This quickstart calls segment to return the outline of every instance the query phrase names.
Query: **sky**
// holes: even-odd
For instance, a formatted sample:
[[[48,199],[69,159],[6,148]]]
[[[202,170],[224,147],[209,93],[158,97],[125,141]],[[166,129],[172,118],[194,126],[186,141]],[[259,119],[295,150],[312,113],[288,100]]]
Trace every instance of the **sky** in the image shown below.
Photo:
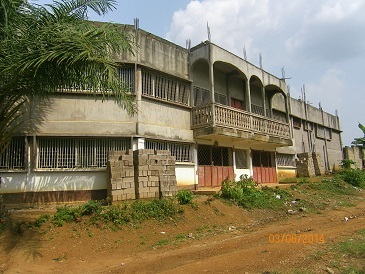
[[[359,122],[365,125],[365,101],[364,86],[361,82],[365,77],[365,0],[216,0],[160,0],[148,1],[136,0],[130,1],[116,0],[118,4],[115,10],[102,17],[89,13],[89,20],[133,24],[134,18],[139,18],[140,28],[184,47],[188,38],[193,46],[208,39],[207,30],[207,21],[209,25],[212,42],[243,58],[245,49],[248,61],[258,66],[260,53],[262,57],[262,68],[281,79],[283,66],[292,97],[299,99],[304,88],[306,95],[306,100],[315,107],[322,106],[323,110],[332,114],[338,112],[342,133],[343,146],[350,145],[354,138],[364,136],[358,126]],[[34,0],[32,2],[42,4],[50,0]]]

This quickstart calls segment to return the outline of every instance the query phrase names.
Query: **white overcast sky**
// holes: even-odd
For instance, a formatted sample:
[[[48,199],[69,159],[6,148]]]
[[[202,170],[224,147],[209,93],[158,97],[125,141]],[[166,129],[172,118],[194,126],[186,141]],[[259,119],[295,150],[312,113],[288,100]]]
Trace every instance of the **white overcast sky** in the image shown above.
[[[140,28],[185,47],[187,39],[191,39],[193,46],[207,39],[207,22],[209,22],[212,42],[242,57],[245,46],[248,60],[255,65],[259,65],[259,56],[261,52],[263,69],[281,78],[281,68],[285,66],[285,76],[292,78],[287,80],[292,97],[299,98],[304,84],[308,101],[317,108],[320,102],[324,110],[332,114],[338,109],[344,145],[350,145],[355,137],[362,137],[362,133],[358,126],[358,122],[365,124],[365,103],[364,86],[361,81],[365,79],[365,0],[202,0],[198,1],[180,0],[136,0],[130,1],[118,0],[117,9],[104,17],[90,16],[90,20],[106,21],[133,25],[133,19],[137,17],[140,21]],[[50,0],[32,0],[40,4]]]

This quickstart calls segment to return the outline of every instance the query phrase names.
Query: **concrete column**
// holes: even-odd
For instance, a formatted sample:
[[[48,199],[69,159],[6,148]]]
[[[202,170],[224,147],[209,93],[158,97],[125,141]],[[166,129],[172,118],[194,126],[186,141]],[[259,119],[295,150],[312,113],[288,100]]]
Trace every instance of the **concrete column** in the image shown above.
[[[214,83],[214,71],[213,58],[212,47],[213,47],[211,43],[209,43],[209,74],[211,90],[211,102],[212,122],[212,126],[216,125],[215,124],[215,114],[214,107],[215,99],[214,92],[215,94]]]
[[[266,116],[266,100],[265,89],[263,85],[262,87],[261,95],[262,99],[263,111],[263,116],[267,117]]]
[[[141,149],[145,149],[145,138],[134,138],[133,140],[132,147],[133,151]]]
[[[250,87],[249,80],[247,80],[246,83],[246,92],[245,96],[246,108],[247,111],[252,112],[251,105],[251,98]]]

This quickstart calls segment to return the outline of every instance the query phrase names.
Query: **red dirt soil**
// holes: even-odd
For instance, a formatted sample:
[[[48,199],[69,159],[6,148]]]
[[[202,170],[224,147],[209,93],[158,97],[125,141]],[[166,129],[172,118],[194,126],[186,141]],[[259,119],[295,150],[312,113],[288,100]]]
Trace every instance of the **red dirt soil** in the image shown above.
[[[314,260],[312,255],[319,251],[326,251],[331,244],[351,238],[358,230],[365,229],[365,193],[363,192],[352,207],[339,207],[316,214],[305,213],[290,215],[285,212],[279,213],[268,210],[248,210],[228,205],[219,200],[214,200],[210,204],[206,203],[207,197],[203,196],[198,199],[199,210],[195,210],[187,205],[183,219],[162,223],[151,221],[134,226],[125,226],[122,230],[112,231],[108,228],[91,227],[84,222],[69,224],[59,228],[47,223],[39,229],[24,229],[24,234],[15,236],[8,232],[0,235],[0,273],[225,273],[292,273],[294,269],[307,268],[313,273],[329,273],[327,268],[332,268],[331,258],[324,257],[320,260]],[[39,210],[18,210],[11,212],[14,220],[30,220],[55,210],[48,208]],[[350,258],[344,258],[338,267],[356,266],[365,269],[365,262],[357,261]],[[274,239],[269,235],[285,236],[282,243],[269,243]],[[302,243],[306,239],[312,239],[313,243]],[[300,243],[294,243],[295,237],[297,242],[301,236]],[[287,235],[296,235],[293,239]],[[346,222],[345,217],[350,218]]]

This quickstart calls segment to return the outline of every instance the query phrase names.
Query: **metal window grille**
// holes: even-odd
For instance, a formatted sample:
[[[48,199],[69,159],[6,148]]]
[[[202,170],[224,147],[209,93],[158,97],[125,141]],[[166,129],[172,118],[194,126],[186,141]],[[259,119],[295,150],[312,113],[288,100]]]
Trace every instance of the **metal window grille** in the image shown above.
[[[297,165],[295,165],[295,160],[294,155],[290,154],[286,154],[278,153],[276,155],[277,165],[280,166],[288,166],[292,167]]]
[[[117,70],[117,76],[120,81],[121,85],[130,92],[134,92],[134,82],[135,80],[134,67],[130,66],[122,66],[124,67],[119,67]],[[65,92],[102,92],[99,90],[95,90],[91,87],[83,83],[75,83],[75,84],[68,86],[64,86],[59,89],[60,91]],[[86,73],[85,78],[87,78],[88,77]]]
[[[215,98],[215,102],[218,103],[225,105],[227,105],[227,97],[226,95],[215,92],[214,94]]]
[[[229,148],[225,147],[221,147],[205,145],[199,145],[198,148],[198,165],[202,165],[223,166],[230,166],[231,162]]]
[[[201,88],[196,86],[195,85],[193,89],[194,93],[194,106],[198,106],[206,104],[211,102],[211,95],[209,90],[207,89]]]
[[[176,160],[176,162],[193,162],[192,158],[192,154],[191,145],[189,144],[177,143],[173,142],[159,141],[151,140],[147,140],[146,139],[145,144],[146,149],[161,150],[169,150],[171,154],[171,155],[175,156]]]
[[[236,150],[235,151],[235,156],[236,168],[239,169],[244,169],[248,168],[248,163],[247,152],[246,150],[242,150],[238,149]]]
[[[286,122],[286,113],[273,109],[272,114],[272,118],[276,120],[283,121],[281,122]]]
[[[256,105],[252,104],[251,105],[251,109],[252,113],[259,114],[257,115],[262,115],[263,117],[264,113],[264,108],[261,106]]]
[[[119,67],[117,71],[118,75],[118,77],[120,81],[128,91],[134,93],[134,89],[135,75],[134,67],[128,66],[122,66],[124,67]]]
[[[189,101],[190,91],[189,84],[161,74],[157,74],[147,71],[142,71],[142,94],[156,98],[168,101],[185,105],[189,105]]]
[[[6,149],[2,155],[0,155],[0,170],[25,170],[26,166],[26,146],[25,137],[14,137],[11,141],[9,145]]]
[[[85,138],[45,138],[37,138],[38,150],[38,168],[43,169],[62,169],[85,168],[101,168],[106,167],[107,159],[107,152],[115,150],[126,150],[130,148],[130,138],[124,138],[119,139],[113,138],[100,139],[92,138],[89,139]]]

